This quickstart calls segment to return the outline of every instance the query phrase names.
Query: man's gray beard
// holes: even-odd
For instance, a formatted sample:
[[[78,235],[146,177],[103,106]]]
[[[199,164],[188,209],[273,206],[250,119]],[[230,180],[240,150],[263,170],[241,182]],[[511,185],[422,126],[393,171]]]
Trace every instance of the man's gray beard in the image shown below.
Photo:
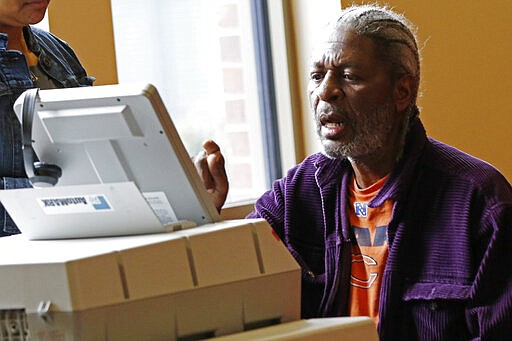
[[[387,103],[378,107],[365,115],[358,115],[366,119],[358,121],[355,127],[355,137],[350,141],[343,143],[322,138],[320,133],[321,125],[317,120],[317,132],[323,146],[325,155],[335,158],[357,158],[361,156],[372,154],[382,148],[392,128],[390,125],[391,117],[394,113],[390,113],[390,105]]]

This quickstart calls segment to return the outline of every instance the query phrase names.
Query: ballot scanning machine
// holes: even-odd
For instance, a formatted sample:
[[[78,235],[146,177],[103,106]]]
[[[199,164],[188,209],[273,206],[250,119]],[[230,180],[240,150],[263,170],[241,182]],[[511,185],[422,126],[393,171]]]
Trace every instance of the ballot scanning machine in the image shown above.
[[[23,228],[23,233],[32,239],[46,239],[136,234],[156,232],[215,222],[220,220],[216,209],[206,195],[204,187],[191,161],[155,87],[150,85],[129,84],[78,88],[45,90],[31,89],[22,94],[13,106],[22,124],[23,150],[26,173],[36,190],[30,189],[5,192],[2,196],[2,202],[17,224]]]
[[[228,337],[241,340],[307,340],[316,336],[357,335],[366,340],[377,339],[373,322],[369,318],[300,320],[300,268],[278,237],[264,220],[221,220],[211,203],[154,86],[129,84],[70,89],[30,90],[20,97],[14,107],[23,125],[25,166],[34,188],[0,191],[0,200],[23,233],[0,239],[0,340],[191,340]]]

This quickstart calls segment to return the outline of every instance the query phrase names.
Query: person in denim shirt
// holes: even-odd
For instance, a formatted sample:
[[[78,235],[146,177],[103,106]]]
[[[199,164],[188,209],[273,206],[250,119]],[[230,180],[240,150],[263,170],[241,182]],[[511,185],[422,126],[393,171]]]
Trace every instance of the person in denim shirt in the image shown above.
[[[420,119],[416,100],[420,79],[420,58],[412,25],[401,15],[378,5],[348,7],[328,30],[313,55],[309,76],[308,94],[323,152],[311,155],[291,169],[257,200],[250,218],[265,218],[302,268],[302,318],[369,315],[376,321],[380,340],[512,340],[512,187],[501,173],[489,164],[427,136]],[[222,207],[228,185],[223,165],[224,160],[217,144],[208,140],[203,146],[204,152],[196,157],[196,166],[218,210]]]
[[[21,126],[13,110],[13,105],[17,98],[27,89],[37,87],[42,89],[87,86],[92,85],[94,78],[88,76],[70,46],[65,42],[48,32],[29,26],[39,22],[44,18],[45,12],[50,1],[46,0],[28,1],[24,0],[0,0],[0,189],[10,189],[30,187],[25,171],[21,146]],[[4,208],[0,204],[0,236],[12,235],[20,232]]]

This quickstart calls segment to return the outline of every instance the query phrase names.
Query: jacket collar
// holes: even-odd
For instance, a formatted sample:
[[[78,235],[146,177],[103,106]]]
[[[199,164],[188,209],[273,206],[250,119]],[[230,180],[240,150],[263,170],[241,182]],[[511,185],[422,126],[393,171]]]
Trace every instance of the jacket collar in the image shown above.
[[[30,26],[24,26],[23,31],[24,37],[28,48],[33,52],[38,55],[39,55],[41,48],[39,44],[35,38],[31,28]]]
[[[392,172],[389,178],[377,195],[368,205],[371,207],[378,207],[385,201],[389,199],[396,201],[405,194],[411,187],[412,183],[419,175],[415,170],[419,164],[419,160],[425,147],[427,140],[426,132],[422,123],[419,118],[415,118],[411,124],[410,129],[406,137],[404,148],[404,152],[402,157]]]

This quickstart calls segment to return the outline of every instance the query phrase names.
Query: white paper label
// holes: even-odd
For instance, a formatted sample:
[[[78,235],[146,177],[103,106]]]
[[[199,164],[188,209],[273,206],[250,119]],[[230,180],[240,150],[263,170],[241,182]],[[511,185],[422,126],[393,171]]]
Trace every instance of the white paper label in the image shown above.
[[[49,215],[60,214],[88,213],[93,212],[99,212],[112,211],[113,209],[106,196],[102,194],[97,194],[93,195],[85,195],[81,196],[79,195],[60,197],[55,197],[37,198],[37,201],[45,213]]]
[[[158,218],[163,225],[165,225],[177,222],[178,220],[175,213],[170,204],[164,192],[144,192],[143,195],[148,203],[151,207]]]

